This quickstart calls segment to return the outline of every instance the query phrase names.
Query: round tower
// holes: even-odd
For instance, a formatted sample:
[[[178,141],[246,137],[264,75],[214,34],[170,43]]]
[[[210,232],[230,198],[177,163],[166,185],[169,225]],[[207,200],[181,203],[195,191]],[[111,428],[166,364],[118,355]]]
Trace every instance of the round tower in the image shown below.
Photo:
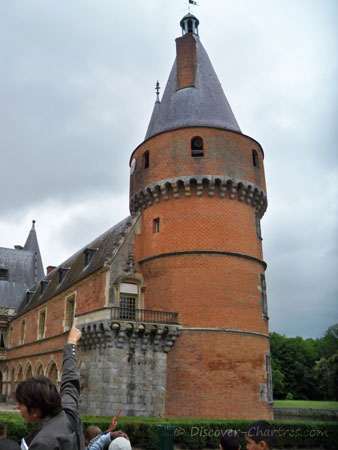
[[[182,36],[176,39],[177,55],[161,101],[158,95],[144,142],[135,149],[131,156],[130,207],[132,215],[142,214],[141,234],[136,235],[134,246],[135,260],[145,282],[144,309],[178,312],[182,332],[168,356],[166,403],[166,415],[180,417],[255,418],[269,419],[273,416],[266,291],[264,273],[267,266],[263,259],[260,220],[267,206],[262,147],[258,142],[242,133],[226,98],[216,74],[198,36],[198,19],[190,13],[181,20]]]

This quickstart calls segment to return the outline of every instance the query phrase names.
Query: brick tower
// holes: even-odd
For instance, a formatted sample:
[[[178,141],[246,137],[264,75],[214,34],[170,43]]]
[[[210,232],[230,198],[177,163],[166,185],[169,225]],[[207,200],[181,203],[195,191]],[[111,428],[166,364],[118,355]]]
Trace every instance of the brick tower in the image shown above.
[[[144,308],[153,310],[178,312],[182,332],[168,356],[166,400],[166,415],[180,417],[253,418],[271,419],[273,415],[266,292],[264,274],[266,267],[262,254],[260,220],[267,206],[262,147],[258,142],[242,133],[233,114],[198,34],[199,20],[190,13],[181,20],[182,36],[176,39],[177,55],[161,101],[158,95],[144,142],[131,155],[130,209],[133,216],[142,215],[141,226],[134,243],[135,262],[145,281]]]

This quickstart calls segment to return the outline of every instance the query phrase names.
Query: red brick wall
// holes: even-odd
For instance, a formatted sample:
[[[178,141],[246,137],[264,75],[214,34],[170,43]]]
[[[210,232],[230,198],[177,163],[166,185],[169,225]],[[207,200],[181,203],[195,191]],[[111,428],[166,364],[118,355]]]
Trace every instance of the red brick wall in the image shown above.
[[[202,417],[221,418],[262,419],[268,420],[273,418],[272,408],[267,406],[266,402],[259,401],[260,383],[265,383],[264,356],[269,349],[268,339],[258,337],[212,332],[184,332],[182,336],[178,339],[168,355],[168,365],[166,401],[166,415],[173,417]]]
[[[233,177],[253,183],[266,191],[263,162],[263,153],[260,145],[249,137],[230,131],[208,128],[202,128],[196,127],[176,130],[160,134],[148,140],[137,148],[131,157],[136,159],[136,167],[131,179],[131,186],[130,193],[131,197],[139,189],[160,180],[176,177],[202,174]],[[191,139],[197,136],[202,137],[204,142],[204,157],[191,158]],[[148,169],[142,169],[142,156],[145,151],[149,151],[149,159],[150,165]],[[253,167],[252,150],[258,151],[259,167]]]
[[[55,360],[60,371],[62,359],[62,350],[67,338],[67,332],[64,331],[65,307],[66,303],[64,299],[75,292],[76,309],[74,314],[81,314],[105,306],[106,271],[102,270],[95,273],[80,282],[69,289],[14,320],[10,324],[11,331],[10,348],[6,351],[7,365],[12,368],[13,366],[17,369],[20,364],[24,367],[27,362],[31,362],[33,369],[33,375],[35,366],[38,360],[42,361],[45,369],[49,361]],[[38,323],[39,311],[46,308],[47,313],[46,316],[45,339],[37,340]],[[20,346],[20,333],[22,320],[25,320],[26,326],[24,344]]]

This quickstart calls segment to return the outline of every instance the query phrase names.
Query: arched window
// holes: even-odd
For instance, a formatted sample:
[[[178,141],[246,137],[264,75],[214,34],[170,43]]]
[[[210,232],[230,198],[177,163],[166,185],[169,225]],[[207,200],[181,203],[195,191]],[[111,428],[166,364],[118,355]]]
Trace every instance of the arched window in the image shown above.
[[[200,137],[194,137],[191,141],[191,156],[194,157],[203,157],[204,155],[204,150],[203,139]]]
[[[149,151],[145,151],[147,152],[144,152],[143,157],[143,168],[145,169],[149,168]]]
[[[32,368],[31,364],[27,364],[29,365],[25,368],[25,379],[32,376]]]
[[[259,164],[258,153],[257,154],[256,150],[252,150],[252,156],[253,162],[253,166],[259,168]]]
[[[49,367],[48,369],[47,376],[55,385],[57,381],[57,373],[58,375],[57,367],[55,363],[56,362],[52,362]]]
[[[136,310],[138,306],[138,285],[134,283],[122,282],[120,285],[120,319],[127,320],[136,320]]]
[[[39,376],[40,375],[44,375],[44,371],[43,367],[41,363],[39,363],[35,370],[35,375]]]

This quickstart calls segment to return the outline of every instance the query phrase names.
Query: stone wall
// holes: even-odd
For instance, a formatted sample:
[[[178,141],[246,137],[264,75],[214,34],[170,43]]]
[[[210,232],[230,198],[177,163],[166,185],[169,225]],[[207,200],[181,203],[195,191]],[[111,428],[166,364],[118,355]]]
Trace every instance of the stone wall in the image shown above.
[[[167,365],[167,354],[177,338],[180,327],[171,325],[145,324],[123,322],[115,323],[111,329],[109,320],[88,324],[83,328],[81,371],[81,413],[85,414],[106,415],[112,416],[122,409],[123,415],[134,416],[164,416],[165,412],[166,379]]]

